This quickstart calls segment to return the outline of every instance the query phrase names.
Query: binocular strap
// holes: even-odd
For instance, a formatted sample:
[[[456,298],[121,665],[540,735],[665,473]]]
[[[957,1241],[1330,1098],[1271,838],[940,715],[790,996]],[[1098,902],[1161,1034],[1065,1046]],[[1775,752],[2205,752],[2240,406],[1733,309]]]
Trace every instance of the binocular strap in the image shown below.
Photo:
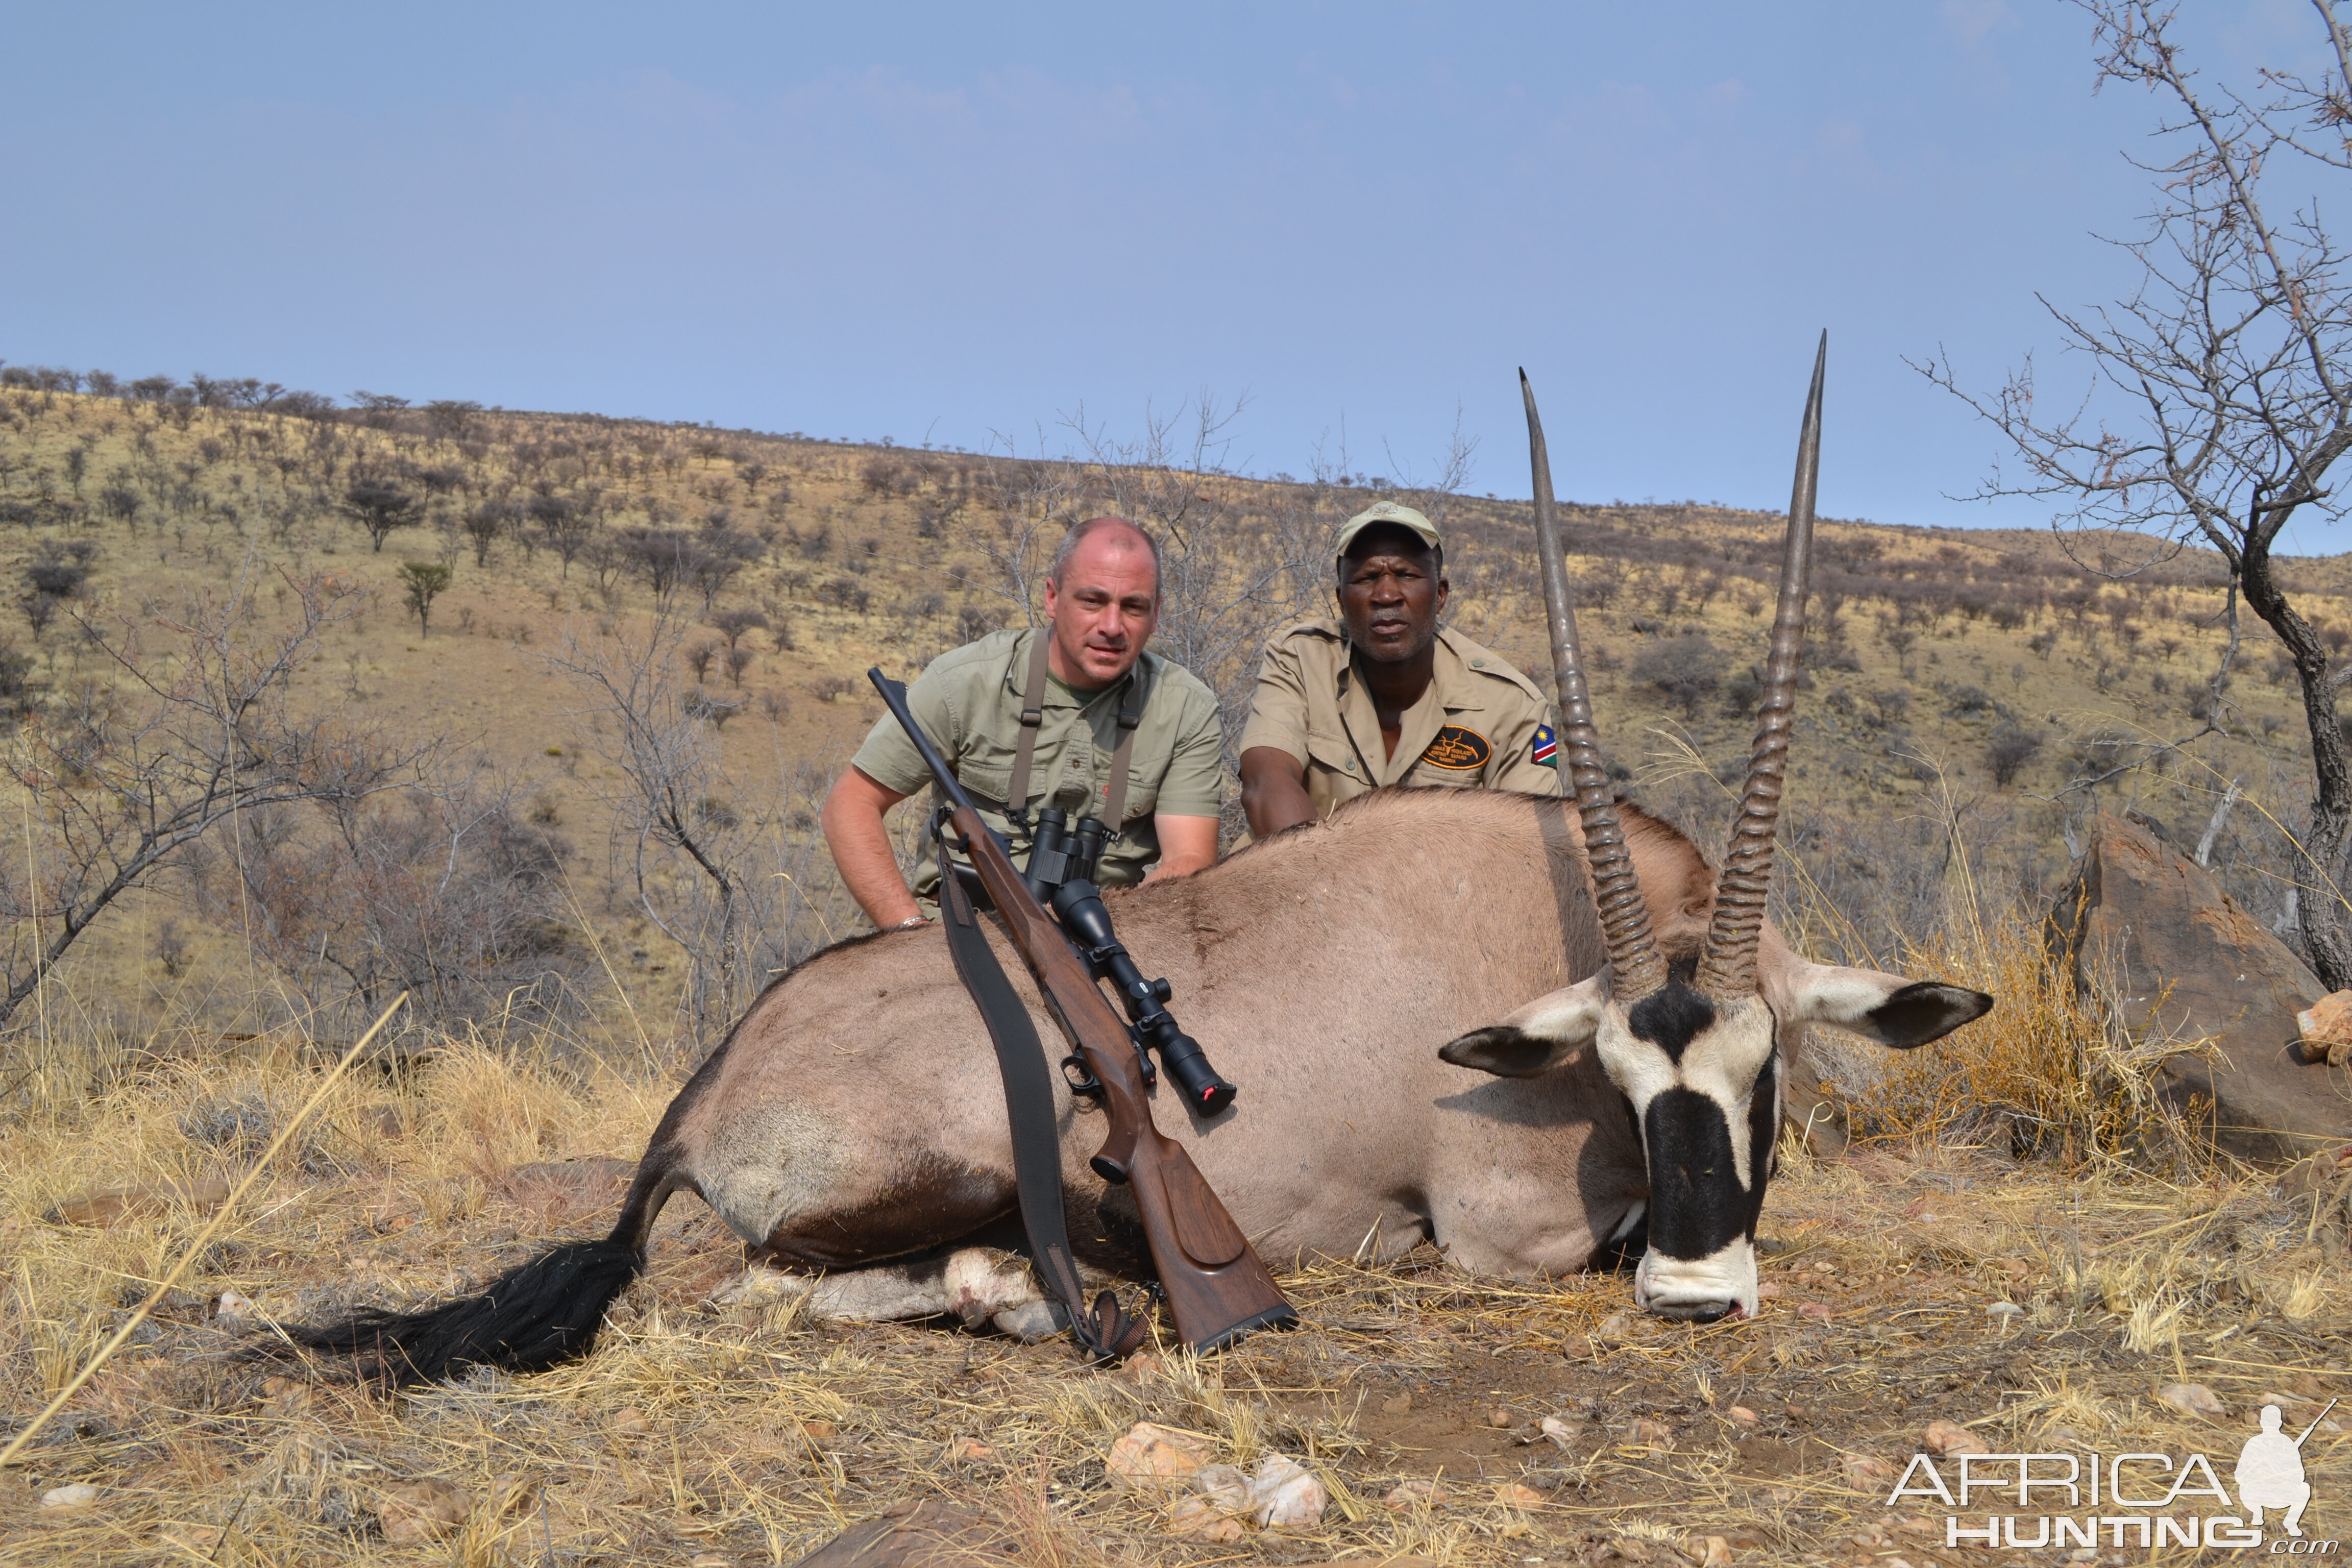
[[[1006,795],[1007,815],[1017,824],[1027,823],[1034,750],[1043,718],[1052,632],[1049,625],[1033,631],[1031,656],[1019,719],[1021,732],[1015,743],[1015,758]],[[1114,835],[1123,828],[1134,739],[1147,698],[1145,673],[1139,663],[1129,674],[1118,715],[1118,733],[1099,818]]]
[[[971,899],[957,877],[950,873],[940,882],[941,923],[958,975],[981,1013],[996,1051],[1011,1130],[1019,1205],[1031,1248],[1033,1267],[1045,1293],[1063,1307],[1076,1340],[1096,1358],[1116,1359],[1130,1353],[1141,1344],[1149,1327],[1145,1319],[1129,1317],[1107,1289],[1088,1310],[1066,1230],[1053,1079],[1034,1022],[990,947]]]

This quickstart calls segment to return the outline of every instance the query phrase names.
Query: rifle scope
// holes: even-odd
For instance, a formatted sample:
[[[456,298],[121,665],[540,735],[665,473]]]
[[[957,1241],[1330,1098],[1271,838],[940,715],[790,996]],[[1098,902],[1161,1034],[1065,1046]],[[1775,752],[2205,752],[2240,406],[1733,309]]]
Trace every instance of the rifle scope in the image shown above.
[[[1065,881],[1052,895],[1052,907],[1065,931],[1075,941],[1096,977],[1108,980],[1120,995],[1139,1043],[1158,1049],[1167,1072],[1201,1115],[1215,1115],[1232,1103],[1238,1089],[1215,1072],[1199,1044],[1182,1030],[1164,1005],[1171,992],[1167,979],[1146,980],[1123,945],[1118,942],[1097,887],[1088,879]],[[1091,826],[1098,854],[1102,828],[1099,823],[1089,817],[1078,825],[1081,838]]]

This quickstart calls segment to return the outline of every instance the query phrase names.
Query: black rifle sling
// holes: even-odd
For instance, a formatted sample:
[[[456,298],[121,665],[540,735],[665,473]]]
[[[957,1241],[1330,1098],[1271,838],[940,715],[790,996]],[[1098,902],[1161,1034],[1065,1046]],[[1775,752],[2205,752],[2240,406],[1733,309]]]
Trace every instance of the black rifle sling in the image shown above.
[[[983,1017],[997,1056],[1012,1135],[1018,1198],[1037,1277],[1045,1292],[1064,1308],[1076,1337],[1096,1357],[1123,1357],[1141,1342],[1148,1326],[1142,1320],[1127,1317],[1109,1290],[1101,1293],[1090,1312],[1085,1305],[1084,1289],[1066,1235],[1055,1092],[1043,1046],[1025,1006],[1009,982],[989,944],[969,896],[957,877],[949,874],[940,882],[941,922],[958,975]],[[944,865],[944,832],[939,834]]]

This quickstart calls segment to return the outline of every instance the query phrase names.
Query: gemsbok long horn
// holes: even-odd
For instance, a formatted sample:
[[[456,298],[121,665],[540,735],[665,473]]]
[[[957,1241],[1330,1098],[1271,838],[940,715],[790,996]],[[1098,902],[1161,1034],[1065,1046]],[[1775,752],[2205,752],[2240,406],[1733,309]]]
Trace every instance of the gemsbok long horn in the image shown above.
[[[1802,424],[1785,544],[1784,562],[1755,740],[1738,814],[1717,887],[1716,903],[1696,978],[1697,990],[1726,1001],[1755,994],[1758,989],[1757,952],[1769,889],[1803,636],[1818,476],[1820,435],[1826,355],[1826,330],[1822,335]]]
[[[1564,551],[1558,531],[1548,453],[1530,383],[1523,367],[1520,373],[1530,440],[1537,545],[1547,606],[1561,726],[1560,745],[1580,819],[1598,911],[1612,967],[1613,995],[1626,1006],[1660,989],[1666,977],[1617,811],[1595,729],[1566,574]]]

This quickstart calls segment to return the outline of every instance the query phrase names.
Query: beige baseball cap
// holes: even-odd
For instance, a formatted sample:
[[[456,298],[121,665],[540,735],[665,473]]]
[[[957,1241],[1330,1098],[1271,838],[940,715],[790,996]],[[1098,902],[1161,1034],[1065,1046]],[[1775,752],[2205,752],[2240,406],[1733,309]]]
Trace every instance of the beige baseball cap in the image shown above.
[[[1349,519],[1337,534],[1334,548],[1336,559],[1344,559],[1351,542],[1366,528],[1378,524],[1394,524],[1410,530],[1433,549],[1441,548],[1442,541],[1437,528],[1422,511],[1394,501],[1381,500]]]

